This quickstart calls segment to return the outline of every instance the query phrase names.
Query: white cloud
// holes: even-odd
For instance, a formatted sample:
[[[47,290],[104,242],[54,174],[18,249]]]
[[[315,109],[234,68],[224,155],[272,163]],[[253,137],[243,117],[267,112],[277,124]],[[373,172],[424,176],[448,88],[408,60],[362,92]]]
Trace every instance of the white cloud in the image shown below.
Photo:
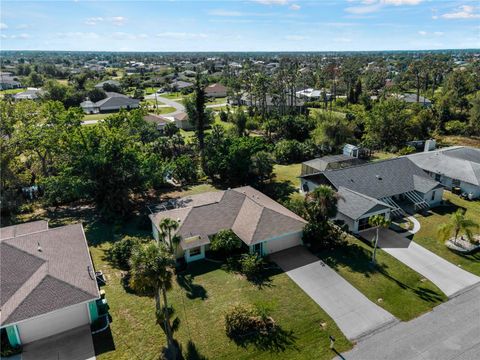
[[[285,40],[292,41],[298,41],[305,40],[307,37],[300,35],[288,35],[284,37]]]
[[[230,17],[237,17],[245,15],[242,12],[238,11],[233,11],[221,9],[216,9],[214,10],[209,11],[209,15],[217,16]]]
[[[133,34],[122,32],[115,32],[113,33],[112,34],[112,38],[119,40],[136,40],[149,38],[147,34]]]
[[[22,40],[30,38],[30,35],[26,33],[22,33],[20,34],[16,34],[8,36],[9,35],[2,34],[2,38],[7,39],[18,39]]]
[[[155,35],[160,38],[165,38],[181,40],[198,39],[203,39],[208,37],[206,34],[202,33],[196,33],[176,32],[165,32]]]
[[[352,39],[345,37],[340,37],[332,39],[337,42],[349,43],[352,42]]]
[[[345,8],[345,11],[352,14],[359,15],[377,12],[386,6],[404,6],[406,5],[411,6],[420,4],[424,0],[360,0],[360,6],[353,6]],[[352,3],[357,1],[348,1]]]
[[[85,39],[85,40],[92,39],[96,39],[100,38],[100,35],[94,32],[60,32],[56,34],[56,36],[62,38],[66,38]]]
[[[440,36],[444,35],[444,32],[438,31],[436,31],[435,33],[434,31],[434,35]]]
[[[0,23],[0,29],[2,29],[3,30],[8,28],[8,25],[4,23]]]
[[[427,34],[427,32],[425,31],[418,31],[418,34],[424,36],[428,35]]]
[[[26,29],[30,27],[28,24],[20,24],[15,27],[15,28],[19,30],[22,29]]]
[[[480,18],[480,12],[478,12],[478,8],[473,6],[467,5],[462,5],[456,9],[452,12],[441,15],[442,18],[447,19],[476,19]],[[433,17],[435,19],[439,17]]]
[[[125,24],[127,20],[128,19],[122,16],[116,16],[114,17],[110,17],[106,18],[102,17],[90,17],[85,20],[85,24],[93,26],[97,25],[101,23],[110,23],[117,26],[121,26]]]
[[[301,9],[301,6],[297,4],[292,4],[289,8],[292,10],[296,11]]]
[[[255,2],[265,5],[286,5],[288,2],[288,0],[252,0]]]

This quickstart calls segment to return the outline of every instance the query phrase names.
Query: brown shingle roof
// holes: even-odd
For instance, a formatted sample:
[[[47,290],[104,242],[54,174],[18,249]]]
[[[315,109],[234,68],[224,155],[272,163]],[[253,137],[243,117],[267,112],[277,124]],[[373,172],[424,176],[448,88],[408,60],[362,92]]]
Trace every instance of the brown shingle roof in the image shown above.
[[[90,256],[81,223],[14,236],[9,238],[3,237],[0,243],[1,264],[1,325],[13,323],[79,303],[99,298],[99,293]],[[16,229],[24,229],[29,226],[34,229],[34,225],[22,224]]]
[[[231,229],[248,245],[260,242],[286,234],[303,230],[306,221],[259,191],[248,186],[225,191],[211,192],[183,198],[178,201],[176,205],[184,207],[149,215],[156,227],[163,218],[169,218],[181,221],[176,233],[183,238],[198,236],[205,239],[223,229]]]

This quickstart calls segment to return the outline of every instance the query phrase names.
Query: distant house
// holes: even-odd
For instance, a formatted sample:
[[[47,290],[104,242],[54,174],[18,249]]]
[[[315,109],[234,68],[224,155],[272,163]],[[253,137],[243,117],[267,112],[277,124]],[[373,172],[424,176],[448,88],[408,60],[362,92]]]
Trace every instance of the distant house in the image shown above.
[[[185,130],[191,130],[195,127],[190,123],[188,116],[188,114],[184,112],[181,112],[173,116],[175,124],[177,127],[177,128]]]
[[[422,105],[425,107],[430,107],[432,104],[431,100],[428,99],[420,95],[418,102],[416,94],[406,93],[403,94],[399,95],[397,93],[396,97],[401,100],[405,102],[410,104],[413,103],[417,103]]]
[[[388,218],[398,216],[403,216],[408,212],[412,213],[421,210],[425,210],[440,203],[443,196],[443,186],[438,182],[432,179],[419,167],[405,156],[392,159],[362,164],[343,168],[327,170],[301,176],[301,191],[308,192],[323,184],[333,187],[341,197],[338,203],[338,210],[337,219],[342,220],[352,232],[357,233],[370,227],[368,221],[371,216],[380,214]]]
[[[205,95],[208,97],[217,98],[226,97],[227,95],[227,91],[228,89],[224,85],[217,83],[209,85],[205,88]]]
[[[0,90],[14,89],[23,87],[22,86],[22,85],[12,73],[8,72],[1,72],[0,75]]]
[[[278,96],[266,95],[265,100],[265,107],[267,112],[272,112],[279,111],[282,113],[287,112],[286,110],[293,109],[293,112],[298,113],[304,113],[306,110],[305,101],[296,97],[292,99],[289,95],[285,97],[285,102],[284,106],[281,105],[280,100]],[[258,98],[252,97],[247,93],[243,93],[240,99],[239,105],[247,106],[260,107],[263,100]]]
[[[82,225],[76,224],[50,228],[45,220],[5,227],[0,229],[1,285],[1,329],[5,329],[9,342],[14,347],[41,339],[92,323],[99,318],[99,307],[97,302],[101,301],[95,273]]]
[[[172,121],[162,116],[154,114],[147,114],[142,118],[146,121],[155,124],[158,131],[159,130],[162,134],[166,125],[166,124],[172,122]]]
[[[179,80],[176,80],[170,83],[170,87],[174,90],[177,91],[185,89],[192,88],[194,84],[190,82],[187,82]]]
[[[108,86],[119,88],[121,86],[119,82],[115,80],[105,80],[107,81],[103,81],[95,85],[95,88],[104,89],[104,88],[106,84],[108,89]]]
[[[181,240],[176,253],[176,258],[184,258],[186,262],[190,262],[203,259],[211,241],[212,236],[222,230],[230,229],[240,238],[251,253],[257,253],[261,255],[268,255],[295,246],[301,245],[303,231],[306,221],[283,206],[252,187],[247,186],[223,191],[205,193],[182,198],[169,203],[175,208],[166,211],[164,206],[160,206],[149,216],[152,223],[153,236],[157,241],[161,241],[159,224],[163,219],[168,218],[178,221],[179,225],[174,234],[180,236]]]
[[[13,95],[14,100],[36,100],[44,94],[44,91],[40,89],[34,88],[27,88],[27,90]]]
[[[121,109],[125,109],[129,110],[131,109],[138,108],[140,101],[137,99],[133,99],[125,95],[119,93],[111,92],[106,92],[107,98],[106,98],[94,103],[88,99],[81,103],[80,106],[86,114],[92,114],[106,112],[111,112],[118,111]]]
[[[296,92],[296,96],[307,101],[327,100],[327,101],[331,99],[331,94],[324,90],[325,89],[317,90],[312,88],[308,88],[306,89],[300,90]]]
[[[408,159],[424,170],[429,175],[448,189],[460,188],[461,192],[468,194],[471,199],[480,198],[480,150],[475,148],[460,146],[454,146],[441,149],[408,155]]]

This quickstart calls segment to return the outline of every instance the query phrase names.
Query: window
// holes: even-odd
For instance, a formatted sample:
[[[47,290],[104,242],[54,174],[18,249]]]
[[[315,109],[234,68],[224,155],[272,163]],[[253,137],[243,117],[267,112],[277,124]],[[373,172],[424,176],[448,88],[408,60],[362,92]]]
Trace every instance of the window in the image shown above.
[[[263,255],[263,243],[256,243],[258,244],[254,244],[253,249],[254,253],[256,253],[260,255]]]
[[[431,200],[434,201],[435,199],[436,192],[434,190],[432,193]]]
[[[369,224],[369,218],[363,218],[359,220],[358,225],[358,230],[361,231],[367,229],[371,227]]]
[[[439,174],[435,174],[435,180],[439,182],[441,181],[441,175]]]
[[[452,179],[452,186],[455,187],[460,187],[460,180],[456,179]]]
[[[201,247],[195,247],[197,248],[193,248],[189,250],[189,256],[193,257],[194,256],[200,255],[201,253]]]

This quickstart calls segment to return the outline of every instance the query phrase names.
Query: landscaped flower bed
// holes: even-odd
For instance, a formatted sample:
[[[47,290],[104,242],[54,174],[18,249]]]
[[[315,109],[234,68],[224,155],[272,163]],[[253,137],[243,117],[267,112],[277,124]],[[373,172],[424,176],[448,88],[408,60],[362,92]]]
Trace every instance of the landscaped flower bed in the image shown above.
[[[457,252],[466,254],[474,252],[478,250],[480,250],[480,235],[475,235],[472,240],[471,242],[467,240],[462,237],[459,239],[455,240],[452,238],[446,241],[445,244],[448,248],[452,250]]]

